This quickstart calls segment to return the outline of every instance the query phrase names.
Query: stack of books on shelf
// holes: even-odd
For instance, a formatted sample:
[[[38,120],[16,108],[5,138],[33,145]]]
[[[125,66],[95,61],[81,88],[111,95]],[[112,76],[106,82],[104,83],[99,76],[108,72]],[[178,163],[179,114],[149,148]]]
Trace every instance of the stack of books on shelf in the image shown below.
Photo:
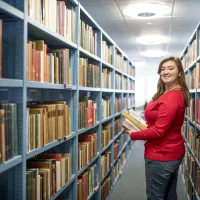
[[[79,107],[79,123],[78,125],[79,129],[86,128],[95,124],[97,120],[97,116],[96,118],[97,112],[96,114],[97,110],[97,104],[93,102],[94,101],[88,99],[88,97],[84,96],[86,97],[82,97],[80,98]]]
[[[111,83],[112,85],[111,81],[111,78],[112,72],[107,69],[108,68],[103,68],[102,71],[102,88],[111,88]]]
[[[103,60],[111,64],[112,62],[112,52],[110,48],[109,47],[109,46],[106,41],[102,41],[102,60]]]
[[[101,156],[101,181],[103,181],[103,179],[104,179],[106,175],[109,171],[111,168],[111,152],[110,151],[103,153]]]
[[[2,164],[9,160],[18,155],[18,133],[17,112],[18,112],[16,103],[3,103],[5,104],[0,104],[0,164]]]
[[[102,149],[108,145],[112,138],[112,128],[111,124],[106,124],[108,125],[103,125],[102,127],[101,142],[101,147]]]
[[[77,181],[78,190],[77,188],[78,194],[78,200],[88,200],[88,196],[94,192],[94,191],[97,187],[99,183],[99,179],[97,171],[97,165],[95,164],[90,167],[83,173],[79,176],[78,177],[78,183]]]
[[[46,153],[44,154],[40,154],[37,158],[31,159],[27,161],[27,167],[26,176],[27,180],[26,193],[26,198],[27,200],[36,199],[49,199],[62,187],[71,179],[72,173],[71,155],[68,153],[53,154],[51,153]]]
[[[78,147],[78,170],[80,170],[84,167],[91,162],[91,161],[97,154],[97,134],[95,133],[87,133],[85,134],[81,134],[78,139],[79,140]]]
[[[72,84],[71,75],[71,68],[69,62],[69,49],[49,49],[47,46],[44,42],[44,40],[37,40],[35,41],[28,41],[27,46],[27,80],[30,81],[44,82],[49,83],[62,84],[66,84],[70,85]]]
[[[73,7],[68,7],[68,2],[66,1],[62,1],[52,0],[48,1],[46,0],[42,1],[38,0],[29,0],[28,5],[28,15],[40,23],[43,24],[53,31],[58,33],[63,36],[66,40],[71,41],[74,43],[76,42],[76,25],[75,27],[76,21],[76,13]]]
[[[80,46],[91,53],[95,55],[97,55],[97,31],[91,26],[86,23],[82,20],[80,20]]]
[[[90,64],[88,63],[88,59],[80,58],[79,59],[79,86],[88,87],[99,87],[99,66],[93,65],[95,64]]]

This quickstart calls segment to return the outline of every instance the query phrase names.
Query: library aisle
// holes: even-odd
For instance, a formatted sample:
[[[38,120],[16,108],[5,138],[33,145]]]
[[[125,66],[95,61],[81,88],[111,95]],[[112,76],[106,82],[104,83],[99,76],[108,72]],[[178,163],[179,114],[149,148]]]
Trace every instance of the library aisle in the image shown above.
[[[114,188],[112,193],[110,197],[110,200],[145,200],[146,198],[145,185],[144,156],[143,158],[144,150],[143,141],[134,141],[133,146],[127,161],[123,169],[123,171],[122,175]],[[177,188],[178,200],[186,200],[185,185],[184,187],[183,181],[181,175],[181,173],[179,173],[178,183],[177,184]]]

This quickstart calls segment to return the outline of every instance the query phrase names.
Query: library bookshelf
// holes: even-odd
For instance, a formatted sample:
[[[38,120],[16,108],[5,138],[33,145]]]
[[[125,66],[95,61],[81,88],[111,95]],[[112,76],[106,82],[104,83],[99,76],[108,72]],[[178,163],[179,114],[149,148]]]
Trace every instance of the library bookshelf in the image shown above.
[[[186,193],[187,199],[199,200],[200,198],[200,148],[199,150],[200,145],[199,141],[200,137],[200,120],[199,122],[200,116],[200,72],[200,39],[199,41],[200,35],[200,25],[198,24],[193,33],[182,53],[180,57],[182,61],[183,66],[186,77],[186,81],[190,92],[191,97],[190,106],[186,110],[185,119],[184,124],[182,128],[182,133],[185,141],[186,151],[185,157],[181,167],[183,180],[185,184]]]
[[[121,174],[131,148],[131,140],[124,132],[121,126],[121,112],[125,109],[135,108],[135,68],[127,56],[76,0],[59,1],[55,0],[0,0],[0,141],[0,199],[9,200],[49,199],[54,200],[72,200],[83,199],[108,200],[113,189]]]

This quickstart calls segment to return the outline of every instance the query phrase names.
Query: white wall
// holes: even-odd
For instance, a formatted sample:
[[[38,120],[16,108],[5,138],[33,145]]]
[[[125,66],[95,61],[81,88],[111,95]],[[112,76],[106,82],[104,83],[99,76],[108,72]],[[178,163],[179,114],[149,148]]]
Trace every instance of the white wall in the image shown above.
[[[135,90],[136,94],[135,99],[136,108],[139,107],[143,106],[145,102],[146,99],[148,103],[156,92],[157,90],[157,84],[159,77],[157,73],[157,68],[153,68],[137,67],[136,70],[136,81]]]

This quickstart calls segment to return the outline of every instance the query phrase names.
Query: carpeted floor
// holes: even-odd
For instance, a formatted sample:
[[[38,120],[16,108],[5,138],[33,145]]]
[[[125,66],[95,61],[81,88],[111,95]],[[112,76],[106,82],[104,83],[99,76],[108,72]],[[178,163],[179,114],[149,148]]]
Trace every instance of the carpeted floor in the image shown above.
[[[143,153],[144,153],[143,141],[137,141],[133,143],[133,147],[131,152],[126,163],[121,176],[116,185],[110,197],[110,200],[146,200],[145,185],[144,161]],[[181,175],[180,176],[180,172],[177,186],[178,200],[186,200],[185,188],[184,187]]]

